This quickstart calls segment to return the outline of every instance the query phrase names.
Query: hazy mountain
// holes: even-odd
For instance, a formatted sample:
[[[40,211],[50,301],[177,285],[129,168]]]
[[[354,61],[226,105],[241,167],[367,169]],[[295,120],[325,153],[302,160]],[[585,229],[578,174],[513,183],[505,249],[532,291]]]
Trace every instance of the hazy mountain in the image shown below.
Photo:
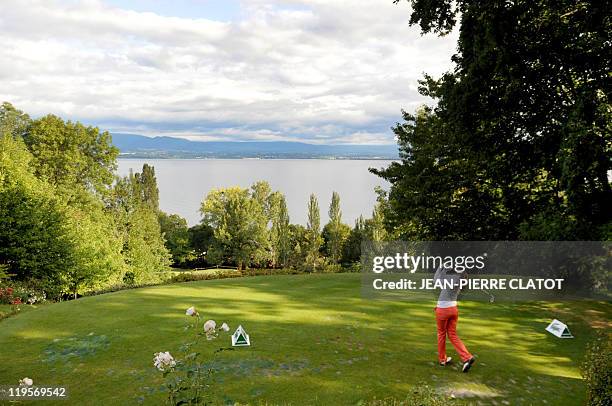
[[[225,142],[221,141],[207,142],[201,142],[169,137],[148,137],[132,134],[114,133],[112,142],[120,149],[122,157],[173,158],[269,158],[309,158],[396,159],[398,156],[397,145],[318,145],[296,142],[275,141],[263,142]]]

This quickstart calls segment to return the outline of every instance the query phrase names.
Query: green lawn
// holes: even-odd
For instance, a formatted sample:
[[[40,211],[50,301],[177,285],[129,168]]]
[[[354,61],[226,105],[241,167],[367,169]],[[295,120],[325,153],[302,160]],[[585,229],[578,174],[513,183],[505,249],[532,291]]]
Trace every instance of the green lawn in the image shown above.
[[[258,404],[351,404],[388,397],[405,398],[415,384],[427,384],[446,394],[456,393],[455,404],[522,404],[579,405],[585,397],[578,366],[593,332],[590,325],[601,326],[611,319],[612,305],[604,303],[585,302],[562,304],[495,304],[468,302],[461,304],[459,331],[469,349],[479,358],[470,374],[459,373],[458,366],[443,368],[437,365],[433,303],[376,301],[360,299],[359,274],[330,274],[324,275],[274,276],[204,281],[151,287],[118,292],[40,307],[0,321],[0,384],[14,384],[26,375],[41,385],[64,385],[70,389],[70,401],[57,404],[137,404],[143,396],[145,404],[161,403],[163,395],[147,392],[161,383],[161,374],[152,367],[153,352],[169,351],[175,355],[185,338],[186,308],[194,305],[204,317],[228,323],[232,329],[241,323],[251,336],[252,346],[225,353],[218,358],[218,403],[235,402]],[[543,330],[553,317],[568,323],[576,338],[572,340],[557,339]],[[230,342],[227,338],[210,342],[202,341],[202,351],[206,353]]]

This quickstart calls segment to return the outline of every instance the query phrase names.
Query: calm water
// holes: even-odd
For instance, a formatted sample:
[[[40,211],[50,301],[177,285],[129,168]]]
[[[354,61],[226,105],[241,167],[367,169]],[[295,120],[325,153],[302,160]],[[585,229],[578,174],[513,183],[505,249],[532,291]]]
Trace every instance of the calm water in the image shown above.
[[[372,160],[289,160],[211,159],[204,160],[192,159],[119,159],[118,171],[119,175],[127,175],[130,169],[140,171],[143,164],[147,163],[155,167],[160,195],[160,208],[165,212],[178,214],[186,218],[190,226],[199,223],[201,217],[198,212],[201,202],[211,189],[235,186],[248,187],[257,180],[264,180],[269,182],[273,190],[279,190],[285,194],[292,223],[306,224],[308,198],[311,193],[315,193],[319,201],[322,224],[326,223],[328,219],[327,213],[333,190],[340,194],[343,221],[352,226],[356,218],[362,214],[368,218],[374,206],[376,197],[373,189],[378,186],[388,189],[388,183],[367,171],[369,167],[385,167],[392,161]]]

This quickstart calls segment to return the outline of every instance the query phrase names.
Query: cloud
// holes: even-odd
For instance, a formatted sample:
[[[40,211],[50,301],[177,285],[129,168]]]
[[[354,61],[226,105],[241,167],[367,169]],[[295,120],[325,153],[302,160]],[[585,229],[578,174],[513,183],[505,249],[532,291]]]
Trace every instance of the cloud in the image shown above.
[[[391,0],[242,1],[240,17],[229,21],[179,17],[125,9],[96,0],[2,0],[0,5],[0,98],[36,116],[52,113],[114,131],[187,137],[191,139],[280,139],[322,143],[393,143],[393,135],[389,129],[400,117],[400,109],[412,110],[428,100],[417,94],[417,81],[425,71],[436,76],[449,69],[456,38],[455,34],[443,38],[420,36],[418,28],[408,26],[409,10],[406,5],[393,5]],[[195,2],[192,7],[205,7],[205,3]]]

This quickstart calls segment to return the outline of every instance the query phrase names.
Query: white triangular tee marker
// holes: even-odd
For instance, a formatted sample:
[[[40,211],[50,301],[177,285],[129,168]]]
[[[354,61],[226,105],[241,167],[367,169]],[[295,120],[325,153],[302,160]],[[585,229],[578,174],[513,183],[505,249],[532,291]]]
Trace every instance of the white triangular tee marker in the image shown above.
[[[232,342],[232,346],[236,347],[237,346],[250,346],[250,338],[248,334],[246,332],[240,324],[234,333],[233,333],[231,338]]]
[[[574,338],[569,329],[566,325],[557,319],[553,319],[553,321],[546,327],[546,331],[560,338]]]

